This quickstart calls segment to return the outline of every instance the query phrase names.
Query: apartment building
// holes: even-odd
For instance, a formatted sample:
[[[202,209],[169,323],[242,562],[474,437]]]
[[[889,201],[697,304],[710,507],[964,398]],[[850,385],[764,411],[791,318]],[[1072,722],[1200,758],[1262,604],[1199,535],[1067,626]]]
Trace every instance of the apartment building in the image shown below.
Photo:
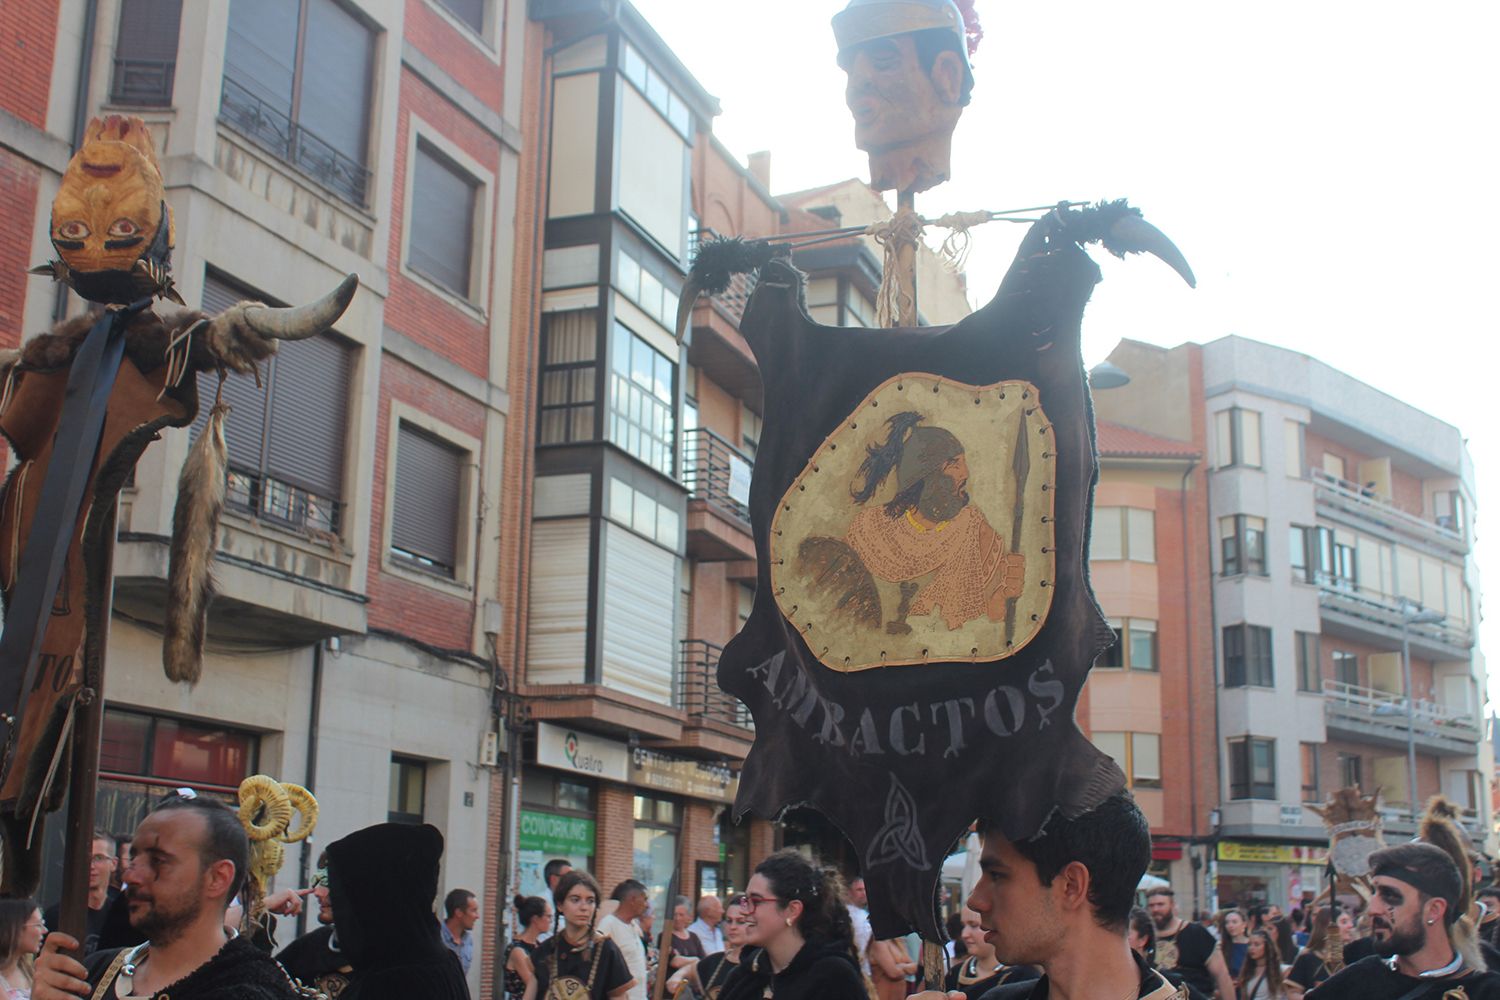
[[[1096,396],[1101,417],[1166,432],[1200,420],[1206,428],[1208,489],[1205,531],[1212,567],[1212,633],[1220,798],[1210,817],[1214,850],[1208,884],[1220,903],[1293,902],[1320,888],[1327,833],[1305,805],[1349,784],[1380,791],[1388,834],[1409,837],[1425,799],[1441,791],[1459,803],[1476,846],[1490,845],[1492,753],[1480,729],[1486,677],[1476,642],[1478,578],[1473,558],[1474,478],[1462,435],[1454,428],[1307,355],[1238,337],[1166,350],[1123,341],[1109,360],[1132,374],[1131,386]],[[1182,369],[1201,373],[1201,404],[1181,388]]]
[[[500,573],[531,456],[508,441],[511,405],[527,399],[528,293],[530,212],[537,182],[522,102],[528,28],[523,9],[491,0],[23,0],[0,8],[11,79],[0,98],[0,184],[12,222],[0,253],[0,330],[8,341],[47,328],[60,308],[81,309],[24,269],[50,257],[44,222],[59,176],[83,123],[93,114],[140,114],[153,130],[177,227],[174,269],[184,299],[214,311],[245,297],[286,304],[312,300],[355,271],[362,288],[334,331],[313,340],[286,344],[256,379],[232,375],[223,387],[228,403],[229,483],[202,679],[194,688],[167,683],[158,663],[176,472],[200,426],[167,433],[147,451],[121,502],[114,622],[109,644],[99,821],[127,832],[154,798],[177,785],[224,795],[257,770],[313,787],[322,807],[317,843],[381,820],[434,823],[446,836],[443,884],[482,890],[487,881],[488,824],[504,800],[494,770],[496,662],[513,630],[514,574]],[[304,885],[318,847],[291,852],[283,883]],[[482,933],[470,982],[477,994],[491,952]],[[484,897],[485,928],[502,926],[504,901]],[[202,375],[199,389],[211,400],[215,379]],[[52,822],[48,841],[60,844],[61,822]]]

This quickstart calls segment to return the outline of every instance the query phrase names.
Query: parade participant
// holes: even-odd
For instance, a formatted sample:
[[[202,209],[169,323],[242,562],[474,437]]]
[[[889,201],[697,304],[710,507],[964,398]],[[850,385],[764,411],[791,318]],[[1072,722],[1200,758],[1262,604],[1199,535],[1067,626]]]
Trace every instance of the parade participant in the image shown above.
[[[699,939],[688,930],[692,917],[690,903],[686,897],[678,897],[674,904],[672,913],[673,929],[671,940],[671,950],[670,966],[674,972],[703,958],[706,954]]]
[[[334,925],[334,911],[329,897],[326,850],[320,854],[312,882],[311,894],[318,907],[316,918],[320,926],[289,943],[276,957],[289,974],[300,983],[318,990],[333,1000],[337,1000],[347,988],[353,971],[348,959],[341,950]]]
[[[527,987],[535,978],[533,959],[540,938],[552,921],[551,907],[543,897],[516,895],[513,904],[521,931],[507,943],[503,956],[505,994],[508,1000],[522,1000]]]
[[[852,925],[855,950],[859,957],[862,973],[870,977],[871,971],[868,955],[868,950],[872,937],[865,880],[861,877],[856,877],[848,883],[848,900],[847,907]]]
[[[93,838],[89,872],[86,925],[83,953],[86,957],[98,949],[100,934],[110,907],[119,893],[112,885],[116,870],[116,844],[114,838],[101,829],[95,829]],[[60,927],[60,902],[44,910],[44,918],[48,927]]]
[[[720,925],[724,912],[723,903],[715,895],[705,895],[699,901],[697,908],[697,919],[687,926],[688,931],[698,938],[703,949],[705,956],[723,951],[725,947],[724,937]]]
[[[459,958],[463,972],[467,975],[473,959],[473,929],[481,916],[476,895],[469,890],[458,888],[450,891],[445,898],[444,907],[446,916],[441,926],[441,935],[444,945]]]
[[[98,951],[85,966],[64,953],[78,948],[80,942],[61,931],[49,935],[38,960],[32,1000],[68,1000],[92,995],[118,997],[169,995],[174,1000],[295,1000],[297,994],[286,972],[271,957],[225,927],[226,912],[249,871],[249,843],[235,812],[216,800],[178,795],[168,797],[140,823],[133,838],[124,891],[131,926],[147,938],[144,944],[115,951]]]
[[[35,957],[41,949],[47,926],[41,911],[31,898],[0,900],[0,985],[5,991],[4,1000],[29,1000],[33,982]]]
[[[1175,897],[1172,889],[1165,887],[1148,892],[1147,907],[1156,926],[1156,953],[1158,966],[1165,971],[1175,970],[1181,974],[1182,980],[1205,995],[1212,996],[1216,990],[1222,998],[1234,996],[1233,983],[1223,957],[1215,945],[1215,938],[1201,922],[1190,923],[1179,919],[1175,909]]]
[[[962,926],[961,939],[968,954],[947,973],[945,985],[950,994],[960,993],[968,1000],[977,1000],[994,987],[1004,983],[1029,981],[1038,978],[1037,971],[1028,966],[1007,966],[999,961],[993,945],[987,938],[978,913],[966,906],[961,913]]]
[[[605,998],[624,998],[633,984],[630,972],[620,951],[613,941],[597,932],[596,923],[600,892],[594,877],[581,869],[570,869],[557,880],[553,895],[556,912],[562,923],[560,932],[554,920],[554,933],[539,945],[533,956],[536,977],[526,988],[523,1000],[601,1000]]]
[[[1327,980],[1337,968],[1342,968],[1341,947],[1339,956],[1330,966],[1329,929],[1333,922],[1331,908],[1325,906],[1318,909],[1312,920],[1312,928],[1306,945],[1296,957],[1285,979],[1284,985],[1291,1000],[1301,1000],[1302,995]]]
[[[779,851],[760,863],[748,883],[748,891],[735,900],[746,916],[745,943],[748,949],[719,996],[723,1000],[758,1000],[772,991],[779,1000],[866,1000],[865,986],[853,950],[852,929],[837,874],[815,866],[793,849]]]
[[[1089,1000],[1125,997],[1165,1000],[1178,992],[1131,949],[1125,938],[1135,889],[1150,860],[1150,837],[1146,819],[1126,792],[1109,796],[1100,806],[1071,820],[1056,812],[1037,837],[1011,843],[987,817],[981,824],[980,876],[966,903],[979,914],[986,937],[1003,963],[1039,965],[1044,974],[1035,982],[1004,984],[990,991],[985,1000]],[[925,1000],[936,1000],[940,993],[918,994]]]
[[[443,945],[434,909],[443,847],[442,834],[432,825],[383,823],[354,832],[327,846],[329,890],[339,945],[353,967],[350,986],[340,1000],[468,1000],[468,991],[458,959]]]
[[[648,992],[646,949],[636,922],[646,909],[648,901],[645,885],[636,879],[626,879],[617,885],[610,896],[616,903],[615,909],[600,919],[598,925],[599,932],[614,942],[619,949],[634,982],[628,993],[629,1000],[645,1000]]]
[[[738,966],[746,935],[747,920],[744,909],[733,899],[724,910],[720,923],[726,947],[723,951],[711,954],[686,971],[685,975],[703,1000],[717,1000],[730,976]]]
[[[1497,1000],[1500,996],[1500,975],[1476,968],[1459,947],[1460,927],[1467,909],[1463,878],[1450,855],[1432,844],[1416,842],[1380,849],[1369,856],[1375,893],[1368,907],[1377,951],[1394,957],[1369,956],[1341,970],[1312,992],[1312,1000]]]
[[[1131,910],[1126,939],[1131,948],[1146,964],[1160,973],[1170,984],[1179,989],[1184,996],[1183,1000],[1207,1000],[1202,993],[1183,981],[1181,974],[1175,970],[1160,970],[1156,964],[1156,931],[1154,922],[1148,912],[1144,909],[1138,907]]]
[[[1248,950],[1249,932],[1249,925],[1244,913],[1236,908],[1228,908],[1220,912],[1217,922],[1218,932],[1218,946],[1231,978],[1237,978]]]
[[[1242,1000],[1288,1000],[1284,986],[1279,952],[1275,938],[1267,926],[1248,935],[1246,955],[1237,979],[1238,997]]]
[[[867,949],[871,968],[871,977],[877,1000],[899,1000],[907,995],[907,977],[917,971],[917,964],[911,957],[902,938],[873,940]]]

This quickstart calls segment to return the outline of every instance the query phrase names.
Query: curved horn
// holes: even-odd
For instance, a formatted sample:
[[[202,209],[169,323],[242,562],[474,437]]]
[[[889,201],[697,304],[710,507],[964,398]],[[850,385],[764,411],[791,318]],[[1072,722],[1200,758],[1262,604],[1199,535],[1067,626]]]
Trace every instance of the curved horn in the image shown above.
[[[1190,266],[1181,252],[1161,230],[1137,215],[1127,214],[1114,222],[1110,229],[1110,238],[1106,245],[1112,249],[1134,252],[1148,252],[1156,256],[1171,267],[1192,287],[1196,287],[1196,281]]]
[[[331,292],[312,303],[297,307],[280,308],[256,305],[245,308],[243,318],[245,324],[263,337],[282,340],[297,340],[306,339],[326,331],[339,319],[350,303],[359,285],[358,276],[351,273]]]
[[[680,293],[678,308],[676,317],[675,334],[677,343],[681,344],[697,300],[702,291],[701,283],[691,272]]]

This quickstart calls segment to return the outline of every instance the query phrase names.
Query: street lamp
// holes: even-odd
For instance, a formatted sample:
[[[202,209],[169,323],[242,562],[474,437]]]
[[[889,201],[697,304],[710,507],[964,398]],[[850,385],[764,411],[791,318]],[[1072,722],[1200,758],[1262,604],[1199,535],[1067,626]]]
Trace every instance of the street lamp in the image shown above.
[[[1416,817],[1417,793],[1414,729],[1415,721],[1413,684],[1411,674],[1409,642],[1409,628],[1414,625],[1429,625],[1442,623],[1445,619],[1445,614],[1434,610],[1411,610],[1409,606],[1403,609],[1401,623],[1402,657],[1403,679],[1406,699],[1407,729],[1407,761],[1409,810],[1415,822]]]
[[[1108,361],[1103,361],[1089,370],[1088,375],[1091,388],[1095,390],[1103,390],[1119,388],[1130,383],[1131,379],[1127,372]]]

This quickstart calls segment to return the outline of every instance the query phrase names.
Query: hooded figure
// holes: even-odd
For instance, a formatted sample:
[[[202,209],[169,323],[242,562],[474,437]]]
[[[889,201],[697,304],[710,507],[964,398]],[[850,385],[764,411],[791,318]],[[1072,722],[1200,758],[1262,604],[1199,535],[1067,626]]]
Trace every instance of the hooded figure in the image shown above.
[[[340,1000],[407,1000],[416,996],[428,1000],[468,1000],[470,994],[457,958],[442,944],[434,904],[437,894],[443,837],[435,827],[385,823],[365,828],[327,846],[329,891],[340,948],[354,969],[350,984]]]

